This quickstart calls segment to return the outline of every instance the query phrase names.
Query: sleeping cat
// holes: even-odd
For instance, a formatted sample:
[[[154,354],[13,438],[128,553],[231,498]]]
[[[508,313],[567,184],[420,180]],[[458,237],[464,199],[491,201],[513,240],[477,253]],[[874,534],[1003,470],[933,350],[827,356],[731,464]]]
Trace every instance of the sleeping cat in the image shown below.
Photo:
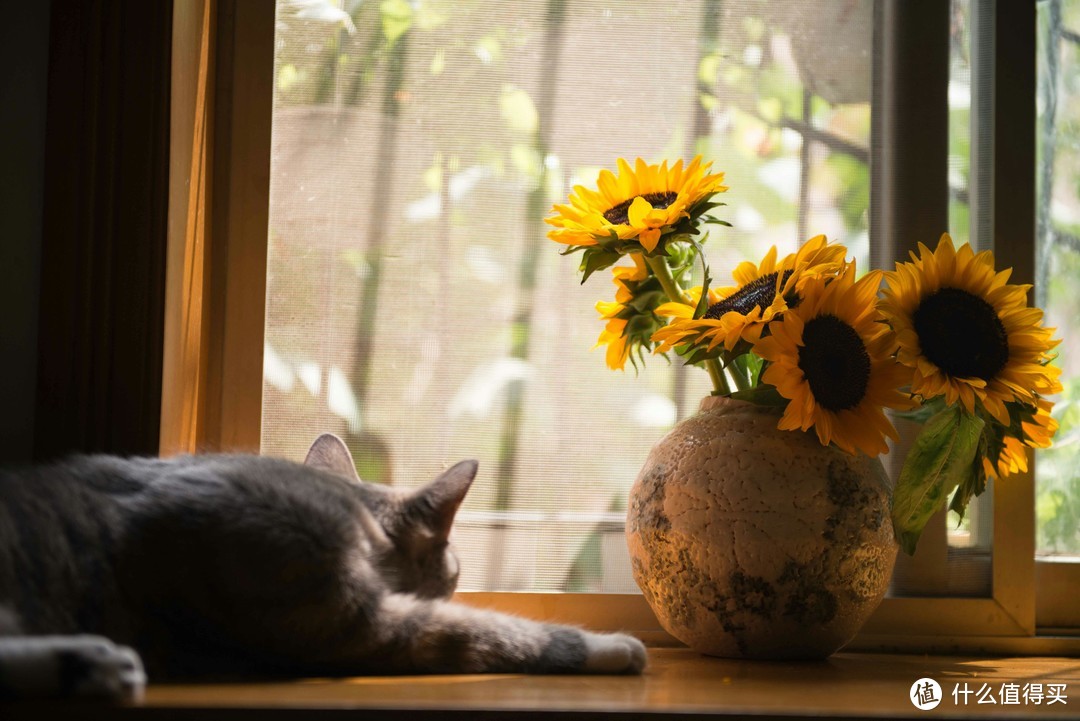
[[[132,697],[144,686],[143,663],[151,679],[267,675],[352,675],[366,673],[640,673],[647,659],[640,641],[624,634],[598,634],[472,608],[449,601],[458,577],[458,563],[446,544],[453,519],[476,473],[475,461],[460,462],[419,490],[410,492],[361,482],[344,442],[328,433],[315,440],[303,465],[260,456],[212,455],[159,459],[88,456],[16,474],[0,471],[0,696],[90,694]]]

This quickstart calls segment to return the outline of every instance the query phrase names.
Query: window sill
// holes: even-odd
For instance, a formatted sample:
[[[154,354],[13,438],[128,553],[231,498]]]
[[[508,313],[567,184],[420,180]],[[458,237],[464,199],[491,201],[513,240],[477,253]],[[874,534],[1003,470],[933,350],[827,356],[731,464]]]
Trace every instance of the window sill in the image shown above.
[[[840,653],[823,662],[793,663],[747,662],[704,657],[685,649],[650,649],[650,666],[643,677],[537,676],[505,675],[479,676],[377,677],[253,684],[161,685],[150,687],[142,703],[116,710],[117,719],[199,718],[204,719],[262,718],[271,710],[275,719],[293,714],[305,718],[320,712],[338,717],[352,713],[368,718],[436,719],[533,718],[558,714],[580,719],[724,718],[751,715],[760,718],[816,718],[841,717],[914,718],[924,714],[909,701],[911,685],[925,676],[940,682],[944,698],[933,714],[945,717],[1000,717],[1075,718],[1080,701],[1080,660],[1064,658],[965,657]],[[1006,684],[1016,684],[1021,690],[1026,683],[1065,684],[1065,703],[1033,705],[1003,705],[999,695]],[[42,717],[41,704],[1,708],[1,715],[10,721]],[[51,717],[85,718],[87,708],[80,704],[62,704]],[[985,684],[997,698],[995,705],[978,704],[976,694]],[[972,693],[966,705],[954,703],[952,689],[966,685]]]

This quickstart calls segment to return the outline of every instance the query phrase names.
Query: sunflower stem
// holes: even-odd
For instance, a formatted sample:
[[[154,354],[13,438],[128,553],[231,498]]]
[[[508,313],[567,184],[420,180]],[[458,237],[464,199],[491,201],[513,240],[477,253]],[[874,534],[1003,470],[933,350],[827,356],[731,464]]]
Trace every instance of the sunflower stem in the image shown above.
[[[715,395],[731,395],[731,390],[723,370],[716,359],[704,360],[704,365],[709,374],[713,384]]]
[[[732,378],[736,390],[746,390],[750,388],[750,379],[744,374],[740,368],[730,365],[725,368]]]
[[[682,303],[689,305],[691,301],[690,297],[684,292],[675,279],[667,262],[666,256],[659,256],[651,257],[646,254],[645,259],[647,264],[659,281],[662,288],[670,301]]]
[[[673,276],[665,256],[651,256],[645,255],[645,259],[647,264],[657,278],[669,300],[690,305],[692,300],[679,285]],[[716,359],[704,360],[704,365],[709,374],[716,394],[727,395],[731,394],[731,389],[723,370]]]

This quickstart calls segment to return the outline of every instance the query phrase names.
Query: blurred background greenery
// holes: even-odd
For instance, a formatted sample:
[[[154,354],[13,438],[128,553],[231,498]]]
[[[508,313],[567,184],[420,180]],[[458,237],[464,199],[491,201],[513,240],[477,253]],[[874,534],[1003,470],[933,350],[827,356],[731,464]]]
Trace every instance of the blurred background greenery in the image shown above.
[[[1038,110],[1038,156],[1036,302],[1047,311],[1047,324],[1058,328],[1057,336],[1063,339],[1056,364],[1063,368],[1063,390],[1052,414],[1062,425],[1050,449],[1038,451],[1036,508],[1039,552],[1046,554],[1080,555],[1080,368],[1080,171],[1080,3],[1075,0],[1044,0],[1039,3]]]

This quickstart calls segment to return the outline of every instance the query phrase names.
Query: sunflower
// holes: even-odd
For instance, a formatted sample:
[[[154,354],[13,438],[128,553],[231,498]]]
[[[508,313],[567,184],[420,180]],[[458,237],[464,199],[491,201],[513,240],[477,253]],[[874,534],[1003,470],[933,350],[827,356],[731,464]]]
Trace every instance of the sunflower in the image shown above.
[[[1000,447],[993,460],[984,456],[983,461],[985,473],[1003,478],[1015,473],[1028,471],[1028,448],[1048,448],[1058,427],[1058,422],[1049,414],[1054,404],[1047,399],[1038,398],[1035,406],[1021,406],[1017,404],[1008,404],[1013,408],[1021,407],[1021,420],[1019,424],[1022,438],[1006,433],[1000,440]]]
[[[617,288],[616,295],[616,301],[620,303],[627,303],[633,296],[633,292],[636,284],[647,279],[649,274],[645,259],[641,253],[633,253],[629,254],[634,266],[620,266],[612,268],[613,281]]]
[[[654,353],[666,353],[674,347],[687,343],[696,345],[707,340],[712,342],[719,321],[711,319],[694,319],[693,315],[701,297],[702,287],[698,286],[686,291],[686,302],[670,302],[662,304],[655,310],[658,316],[675,318],[669,324],[658,330],[652,335],[652,342],[659,343]],[[719,290],[710,288],[708,302],[710,307],[724,299]],[[724,336],[721,336],[717,342],[722,341]]]
[[[809,240],[796,252],[777,262],[777,248],[773,246],[759,265],[747,260],[737,266],[732,274],[737,285],[709,290],[709,307],[702,317],[695,319],[694,315],[701,292],[700,286],[688,292],[690,303],[670,302],[657,307],[657,314],[675,319],[653,335],[653,341],[661,343],[655,352],[665,352],[676,346],[687,344],[711,351],[721,345],[730,352],[741,339],[752,342],[758,338],[767,324],[788,309],[799,305],[802,286],[810,279],[822,275],[834,275],[842,266],[846,249],[841,245],[828,245],[824,234]]]
[[[656,301],[650,302],[646,296],[656,296],[655,281],[650,281],[650,274],[641,253],[631,253],[633,266],[612,267],[613,282],[616,286],[616,302],[598,301],[595,307],[606,324],[594,347],[607,346],[606,365],[613,370],[623,370],[633,350],[648,342],[648,337],[659,322],[652,311]]]
[[[883,407],[900,408],[910,407],[909,397],[897,390],[906,380],[905,370],[890,357],[896,345],[889,328],[881,322],[874,301],[880,281],[880,271],[871,272],[855,283],[855,264],[847,264],[837,278],[818,276],[806,281],[801,302],[769,326],[771,334],[755,342],[753,352],[770,363],[762,374],[762,381],[775,387],[789,401],[777,427],[787,430],[814,428],[822,445],[833,443],[853,455],[857,450],[872,455],[889,452],[885,437],[898,438],[892,424],[884,414]]]
[[[928,400],[943,394],[948,405],[960,401],[969,414],[974,412],[976,400],[1002,425],[1009,425],[1009,414],[1006,404],[1015,400],[1034,407],[1039,396],[1060,392],[1059,370],[1048,365],[1050,350],[1059,342],[1051,338],[1054,329],[1041,326],[1043,311],[1027,307],[1026,296],[1030,286],[1007,284],[1012,269],[995,272],[992,251],[975,252],[965,243],[957,252],[948,234],[943,234],[934,252],[920,242],[918,255],[911,253],[912,262],[897,263],[895,272],[887,272],[880,308],[897,335],[899,361],[912,369],[911,392]]]
[[[608,367],[613,370],[623,370],[631,350],[630,339],[626,334],[627,320],[617,316],[627,308],[623,304],[601,301],[596,303],[596,309],[607,322],[594,347],[607,346],[605,359]]]
[[[723,184],[723,173],[707,174],[712,162],[703,164],[697,155],[685,169],[681,159],[669,168],[666,160],[661,165],[648,165],[639,157],[633,168],[622,158],[617,160],[618,176],[607,169],[602,170],[597,180],[597,191],[576,185],[569,197],[569,205],[553,205],[554,216],[545,218],[545,222],[556,227],[547,234],[552,240],[574,246],[592,246],[614,237],[620,240],[637,239],[645,250],[651,252],[656,248],[662,234],[685,218],[703,201],[715,194],[728,190]]]

